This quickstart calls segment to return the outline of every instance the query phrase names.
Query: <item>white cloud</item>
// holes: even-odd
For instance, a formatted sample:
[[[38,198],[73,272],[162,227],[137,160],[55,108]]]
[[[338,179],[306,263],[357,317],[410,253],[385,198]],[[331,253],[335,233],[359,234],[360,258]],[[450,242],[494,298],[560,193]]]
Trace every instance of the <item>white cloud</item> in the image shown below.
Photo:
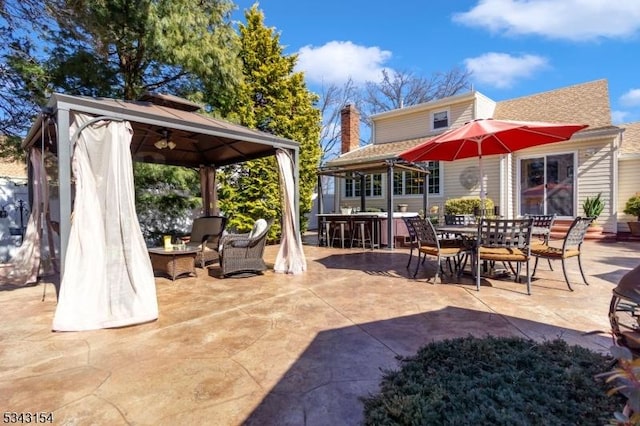
[[[505,53],[489,52],[477,57],[465,59],[465,64],[468,70],[472,72],[472,78],[475,82],[503,89],[512,87],[517,80],[531,77],[537,72],[544,69],[548,66],[546,59],[540,56],[532,55],[513,56]]]
[[[614,110],[611,112],[612,122],[615,125],[624,123],[628,121],[627,117],[629,117],[631,113],[624,111]]]
[[[497,33],[503,32],[512,35],[538,35],[555,39],[562,39],[576,41],[585,41],[603,38],[626,38],[636,35],[640,28],[640,1],[634,0],[613,1],[609,0],[480,0],[476,6],[466,12],[454,14],[453,20],[465,25],[484,28]]]
[[[621,105],[626,106],[640,106],[640,89],[631,89],[620,97],[620,101]]]
[[[320,47],[308,46],[302,47],[298,52],[299,57],[296,70],[304,72],[307,80],[317,83],[332,84],[340,85],[347,82],[350,77],[355,84],[361,84],[367,81],[377,81],[381,79],[381,72],[384,68],[383,64],[390,59],[393,54],[389,51],[383,50],[378,47],[359,46],[349,41],[331,41]]]

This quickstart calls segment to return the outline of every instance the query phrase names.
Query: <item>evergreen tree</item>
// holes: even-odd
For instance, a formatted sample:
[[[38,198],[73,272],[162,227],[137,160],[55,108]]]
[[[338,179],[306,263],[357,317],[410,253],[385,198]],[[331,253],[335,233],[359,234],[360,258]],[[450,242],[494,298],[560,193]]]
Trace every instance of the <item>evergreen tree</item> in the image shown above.
[[[317,182],[316,175],[321,153],[319,139],[321,124],[320,111],[315,107],[318,97],[307,89],[302,72],[294,72],[297,56],[285,56],[275,29],[265,27],[263,14],[255,5],[245,12],[246,24],[239,26],[241,45],[240,57],[243,63],[244,82],[241,84],[236,103],[223,111],[226,116],[236,117],[242,125],[300,142],[299,174],[300,218],[303,231],[306,227],[305,214],[311,212],[312,202],[311,197]],[[255,219],[262,217],[281,218],[281,204],[279,178],[275,158],[269,157],[225,168],[219,173],[221,185],[220,196],[220,207],[230,218],[229,225],[240,230],[246,230]],[[279,235],[279,224],[276,220],[270,235],[272,239]]]
[[[106,2],[101,0],[8,0],[0,3],[0,34],[9,42],[0,48],[0,131],[9,136],[8,142],[0,145],[0,156],[11,156],[21,152],[19,144],[49,93],[53,91],[67,94],[136,99],[145,91],[157,91],[186,97],[197,102],[206,98],[210,103],[210,109],[230,104],[242,75],[238,54],[239,38],[230,20],[230,14],[235,6],[230,0],[111,0]],[[192,183],[200,177],[195,170],[153,165],[135,165],[137,208],[147,239],[158,233],[184,230],[186,224],[174,221],[176,217],[188,217],[195,206],[192,194],[199,194],[199,188]]]

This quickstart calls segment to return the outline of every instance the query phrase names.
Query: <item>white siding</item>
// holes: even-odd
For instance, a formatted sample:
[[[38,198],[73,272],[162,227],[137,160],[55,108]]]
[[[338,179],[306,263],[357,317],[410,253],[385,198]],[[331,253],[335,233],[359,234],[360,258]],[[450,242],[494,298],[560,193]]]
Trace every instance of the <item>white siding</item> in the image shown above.
[[[489,118],[493,117],[496,105],[496,102],[483,95],[479,93],[476,93],[476,107],[475,118]]]
[[[473,103],[469,101],[446,107],[442,107],[426,110],[411,112],[401,116],[395,116],[387,118],[377,119],[375,122],[375,135],[374,144],[382,143],[393,142],[431,136],[440,133],[441,131],[431,132],[431,114],[436,111],[449,110],[449,115],[450,127],[458,127],[473,118]]]
[[[519,196],[520,192],[518,170],[519,160],[526,157],[575,152],[578,166],[576,183],[577,187],[577,195],[574,206],[575,216],[584,215],[582,205],[586,198],[595,196],[600,192],[606,208],[598,219],[598,224],[603,227],[604,232],[617,233],[616,216],[617,206],[612,205],[611,200],[615,199],[612,173],[614,157],[612,151],[611,138],[581,142],[571,141],[549,144],[513,153],[514,159],[512,170],[514,176],[513,187],[514,194],[513,207],[515,215],[519,214]]]
[[[637,218],[623,213],[624,208],[627,201],[631,196],[640,191],[640,158],[634,158],[632,159],[620,159],[619,164],[618,187],[618,204],[617,208],[618,226],[618,230],[624,232],[629,232],[627,222],[637,220]]]
[[[476,197],[480,197],[480,184],[476,185],[473,189],[466,189],[461,182],[461,177],[467,172],[475,171],[479,173],[479,160],[477,157],[449,162],[441,162],[441,171],[444,181],[444,195],[443,204],[446,199],[466,197],[472,196]],[[491,199],[498,206],[500,202],[500,156],[495,156],[484,157],[482,164],[486,197]]]

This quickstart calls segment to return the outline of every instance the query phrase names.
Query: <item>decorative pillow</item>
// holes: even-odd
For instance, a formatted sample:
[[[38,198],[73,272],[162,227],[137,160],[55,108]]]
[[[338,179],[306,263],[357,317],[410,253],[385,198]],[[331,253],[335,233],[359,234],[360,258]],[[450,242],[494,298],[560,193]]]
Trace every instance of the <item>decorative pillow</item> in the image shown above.
[[[252,238],[261,236],[266,230],[267,228],[267,221],[264,219],[260,219],[256,220],[252,229],[249,234],[249,238],[252,239]]]

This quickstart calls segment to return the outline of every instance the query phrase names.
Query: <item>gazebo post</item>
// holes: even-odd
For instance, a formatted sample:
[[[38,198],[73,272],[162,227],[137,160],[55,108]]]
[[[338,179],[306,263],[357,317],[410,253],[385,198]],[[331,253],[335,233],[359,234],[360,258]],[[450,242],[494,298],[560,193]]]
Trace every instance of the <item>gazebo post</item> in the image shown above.
[[[391,159],[386,161],[387,167],[387,191],[388,195],[387,200],[387,233],[388,237],[387,248],[390,250],[394,250],[394,243],[393,220],[394,222],[393,213],[393,185],[394,163]]]
[[[72,156],[70,138],[70,118],[69,109],[62,109],[59,104],[57,112],[57,148],[59,191],[60,227],[60,278],[64,277],[66,253],[69,241],[71,226],[72,203],[71,194],[71,158]]]
[[[318,208],[318,214],[320,214],[324,213],[324,209],[323,190],[322,181],[323,175],[319,174],[318,173],[317,180],[318,202],[317,204]]]
[[[359,172],[360,184],[361,191],[360,192],[360,211],[364,212],[366,207],[366,197],[365,188],[366,180],[366,176],[363,172]]]

